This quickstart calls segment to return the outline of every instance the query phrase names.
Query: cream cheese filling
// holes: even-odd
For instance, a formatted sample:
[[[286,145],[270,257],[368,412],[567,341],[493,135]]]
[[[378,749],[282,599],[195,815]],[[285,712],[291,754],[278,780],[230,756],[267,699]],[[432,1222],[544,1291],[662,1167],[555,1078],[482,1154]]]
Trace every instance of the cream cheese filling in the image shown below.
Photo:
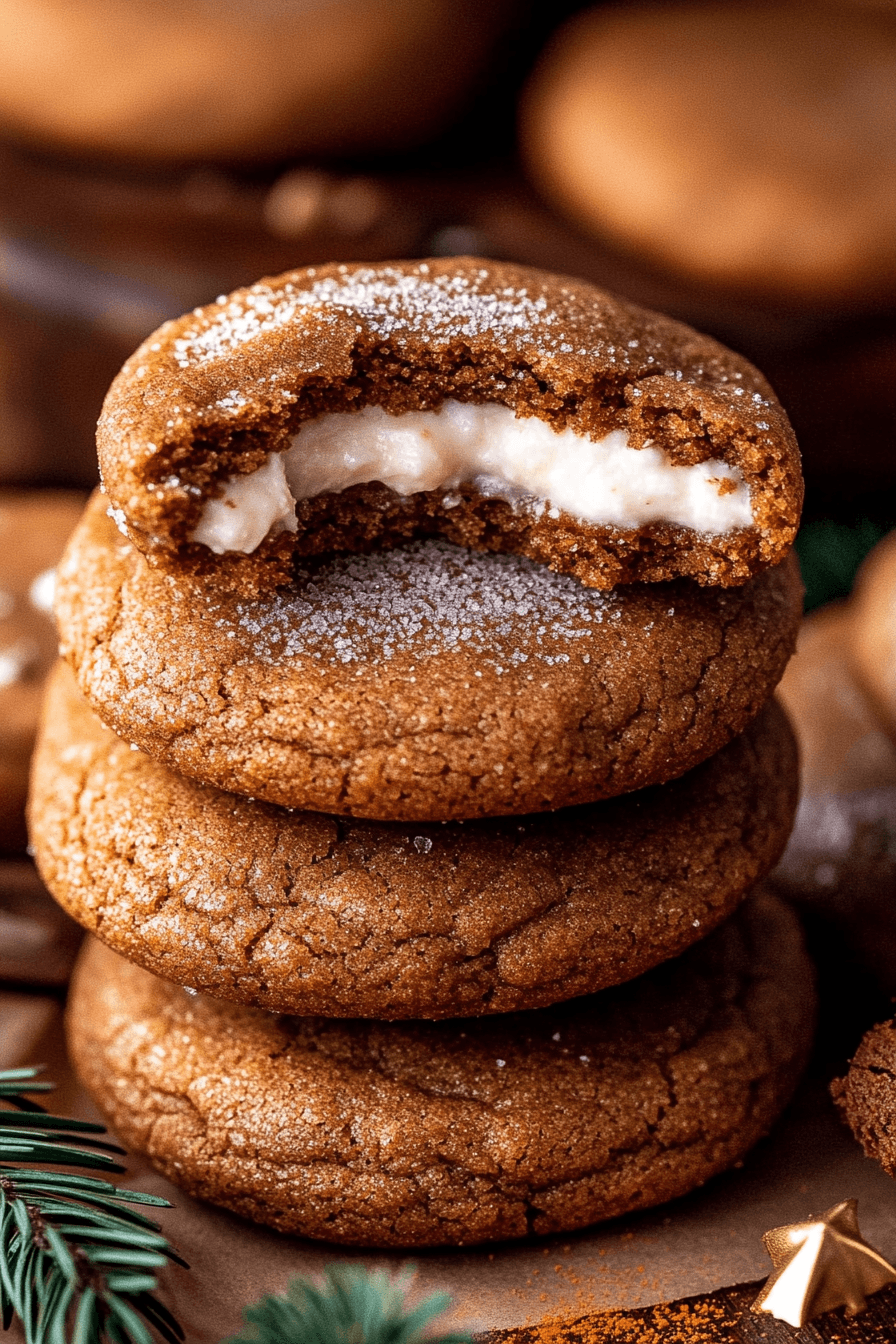
[[[655,444],[632,449],[625,430],[614,430],[597,441],[568,429],[558,433],[537,417],[519,418],[503,404],[464,404],[450,399],[435,410],[393,415],[374,405],[355,413],[327,413],[301,427],[286,451],[272,454],[256,472],[229,478],[220,497],[208,501],[191,538],[219,554],[235,551],[250,554],[271,533],[296,530],[295,501],[369,482],[379,482],[405,497],[421,491],[445,491],[445,508],[461,503],[454,493],[461,484],[473,484],[480,494],[505,500],[515,508],[556,517],[562,511],[586,523],[630,530],[658,520],[710,535],[721,535],[754,523],[749,489],[739,469],[714,458],[696,465],[678,465]]]

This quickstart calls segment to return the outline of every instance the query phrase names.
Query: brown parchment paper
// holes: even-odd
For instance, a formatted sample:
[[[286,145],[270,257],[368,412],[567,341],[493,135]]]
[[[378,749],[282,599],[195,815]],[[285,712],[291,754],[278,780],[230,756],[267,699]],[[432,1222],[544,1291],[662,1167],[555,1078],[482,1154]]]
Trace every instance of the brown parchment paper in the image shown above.
[[[547,1317],[572,1318],[603,1309],[633,1307],[707,1291],[763,1276],[770,1269],[760,1235],[774,1225],[803,1218],[848,1197],[857,1197],[863,1234],[886,1256],[896,1259],[896,1183],[862,1152],[838,1119],[823,1080],[809,1079],[770,1137],[759,1145],[740,1168],[718,1178],[690,1196],[652,1211],[571,1235],[458,1251],[426,1252],[410,1255],[358,1252],[272,1233],[186,1197],[142,1162],[131,1162],[126,1182],[169,1198],[175,1207],[160,1214],[164,1230],[191,1265],[190,1273],[174,1268],[164,1272],[160,1288],[165,1300],[182,1322],[190,1344],[214,1344],[240,1329],[242,1307],[266,1293],[281,1291],[293,1274],[316,1275],[336,1259],[396,1271],[410,1264],[416,1265],[415,1297],[446,1289],[455,1298],[450,1321],[475,1332],[531,1324]],[[71,1091],[71,1078],[63,1078],[63,1091],[81,1114],[94,1114],[86,1096]]]

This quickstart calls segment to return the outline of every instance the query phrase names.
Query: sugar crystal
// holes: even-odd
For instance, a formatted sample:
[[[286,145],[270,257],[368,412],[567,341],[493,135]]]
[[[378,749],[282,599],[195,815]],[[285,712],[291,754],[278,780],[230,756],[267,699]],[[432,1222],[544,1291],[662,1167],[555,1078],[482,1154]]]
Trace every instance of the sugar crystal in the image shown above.
[[[294,588],[236,603],[238,628],[253,639],[254,655],[276,664],[304,655],[346,664],[358,661],[378,663],[404,652],[423,659],[463,648],[468,655],[479,655],[481,664],[497,669],[534,657],[550,666],[571,660],[564,647],[590,635],[594,626],[619,609],[620,597],[585,587],[578,581],[518,555],[478,553],[442,540],[425,540],[385,552],[340,557],[299,574]]]

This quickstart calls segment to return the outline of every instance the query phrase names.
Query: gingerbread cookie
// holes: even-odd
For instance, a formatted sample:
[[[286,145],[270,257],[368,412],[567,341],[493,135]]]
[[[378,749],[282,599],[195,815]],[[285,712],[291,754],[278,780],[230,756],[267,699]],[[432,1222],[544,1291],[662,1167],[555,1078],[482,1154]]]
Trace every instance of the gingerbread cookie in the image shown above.
[[[791,560],[736,589],[702,587],[685,580],[600,592],[518,555],[484,554],[435,539],[371,555],[336,558],[301,568],[291,586],[244,597],[208,578],[152,565],[117,532],[97,494],[60,565],[57,607],[63,649],[88,700],[113,731],[178,771],[206,783],[287,806],[392,820],[443,820],[538,811],[610,797],[678,776],[716,751],[744,728],[769,697],[790,655],[800,619],[801,584]]]
[[[763,296],[829,305],[876,304],[896,293],[896,124],[891,93],[896,80],[896,36],[892,26],[861,13],[737,1],[727,4],[650,4],[598,7],[577,16],[561,30],[543,57],[523,104],[522,145],[537,185],[586,229],[618,241],[634,254],[702,282]]]
[[[83,509],[84,497],[71,492],[0,492],[0,850],[24,850],[26,844],[25,807],[30,759],[38,724],[44,679],[57,655],[58,641],[52,610],[55,565],[69,536]]]
[[[156,974],[213,995],[275,1011],[343,1017],[440,1018],[540,1007],[633,978],[712,931],[773,865],[785,844],[796,804],[797,770],[793,739],[782,711],[772,703],[741,737],[682,779],[623,799],[554,813],[475,823],[405,826],[343,820],[315,813],[291,812],[193,784],[118,739],[86,707],[67,668],[61,666],[51,681],[33,775],[31,806],[32,833],[40,870],[62,907],[111,947]]]
[[[791,1093],[809,1050],[814,1012],[813,977],[796,918],[782,902],[759,893],[704,942],[625,986],[537,1012],[436,1023],[390,1023],[280,1017],[198,996],[158,979],[93,942],[76,971],[67,1017],[72,1061],[117,1135],[190,1193],[286,1231],[360,1246],[454,1245],[569,1230],[682,1195],[739,1159],[769,1128]]]
[[[33,144],[80,155],[157,162],[277,159],[289,157],[388,151],[418,144],[445,125],[482,73],[492,47],[506,27],[511,7],[507,0],[226,0],[1,0],[0,11],[0,121],[5,131]]]
[[[854,637],[851,645],[853,669],[892,738],[896,738],[896,530],[883,538],[864,561],[857,578],[852,601],[854,609],[853,627]]]
[[[844,1078],[835,1079],[831,1086],[832,1095],[843,1117],[868,1156],[876,1159],[891,1176],[896,1175],[896,1046],[896,1021],[887,1021],[875,1026],[865,1034]]]
[[[424,262],[308,268],[245,289],[158,329],[127,362],[108,393],[98,431],[100,466],[115,518],[134,544],[155,557],[217,574],[219,581],[268,588],[288,575],[290,559],[341,550],[362,551],[437,534],[465,546],[524,554],[596,587],[686,575],[708,584],[739,584],[785,556],[794,538],[802,499],[799,453],[788,420],[767,383],[751,365],[709,338],[581,282],[524,267],[467,258]]]
[[[856,680],[853,669],[854,651],[861,638],[855,601],[830,603],[812,612],[802,621],[795,652],[779,685],[779,696],[794,725],[800,748],[801,791],[804,796],[849,795],[896,783],[896,746],[888,737],[868,695]]]
[[[852,601],[832,603],[811,613],[803,622],[794,655],[779,686],[779,695],[791,719],[800,749],[801,795],[795,824],[784,854],[773,874],[774,885],[825,926],[828,946],[833,945],[840,966],[846,960],[860,966],[865,983],[878,985],[889,995],[896,993],[896,920],[892,895],[896,884],[896,745],[885,733],[870,701],[852,674],[851,659],[855,643],[856,615]]]

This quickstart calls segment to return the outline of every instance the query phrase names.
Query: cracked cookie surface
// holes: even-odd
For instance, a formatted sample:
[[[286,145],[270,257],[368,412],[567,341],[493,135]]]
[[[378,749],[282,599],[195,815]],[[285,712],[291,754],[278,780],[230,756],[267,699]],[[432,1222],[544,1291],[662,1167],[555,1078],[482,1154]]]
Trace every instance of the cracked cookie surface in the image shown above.
[[[31,816],[36,856],[42,875],[64,909],[113,949],[156,974],[209,994],[275,1011],[342,1017],[443,1018],[541,1007],[633,978],[709,933],[774,865],[786,842],[797,801],[796,747],[786,719],[774,702],[728,747],[677,781],[619,799],[548,814],[442,825],[380,823],[283,810],[188,781],[116,738],[85,705],[67,667],[60,666],[51,682],[33,774]]]
[[[94,497],[60,567],[56,608],[64,654],[95,711],[119,735],[192,779],[281,805],[384,820],[449,820],[542,811],[610,797],[677,777],[715,752],[744,728],[768,699],[793,649],[801,612],[801,583],[792,556],[738,588],[701,588],[688,580],[634,585],[602,593],[518,555],[487,555],[433,540],[367,556],[342,557],[299,573],[290,586],[249,598],[200,577],[152,566],[114,527],[100,494]]]
[[[868,1157],[876,1159],[890,1176],[896,1176],[896,1019],[875,1025],[865,1034],[845,1076],[832,1082],[831,1092],[841,1114]]]
[[[518,265],[462,257],[416,262],[311,267],[259,282],[161,327],[129,359],[109,390],[97,432],[102,476],[123,528],[140,549],[187,567],[212,568],[221,582],[271,584],[292,555],[364,549],[435,532],[463,545],[522,553],[595,587],[689,576],[701,583],[735,585],[784,558],[796,535],[803,492],[798,448],[786,415],[764,377],[742,357],[676,321],[637,307],[582,281]],[[324,492],[303,501],[283,529],[270,530],[252,555],[215,556],[193,537],[206,501],[221,495],[228,481],[254,472],[283,453],[304,424],[321,416],[376,406],[393,415],[437,409],[449,400],[507,407],[518,420],[537,419],[595,442],[620,431],[633,450],[658,449],[673,468],[716,462],[736,471],[750,495],[749,521],[728,531],[682,525],[661,512],[653,522],[586,520],[567,511],[572,505],[534,513],[470,489],[447,504],[441,488],[398,496],[380,489],[339,506],[340,494]]]
[[[813,974],[795,915],[781,902],[760,891],[706,940],[626,986],[531,1013],[433,1023],[380,1023],[277,1016],[186,993],[91,942],[76,972],[67,1015],[72,1060],[117,1135],[190,1193],[284,1231],[367,1247],[457,1245],[572,1229],[679,1196],[735,1162],[767,1131],[790,1096],[809,1050],[814,1014]]]

